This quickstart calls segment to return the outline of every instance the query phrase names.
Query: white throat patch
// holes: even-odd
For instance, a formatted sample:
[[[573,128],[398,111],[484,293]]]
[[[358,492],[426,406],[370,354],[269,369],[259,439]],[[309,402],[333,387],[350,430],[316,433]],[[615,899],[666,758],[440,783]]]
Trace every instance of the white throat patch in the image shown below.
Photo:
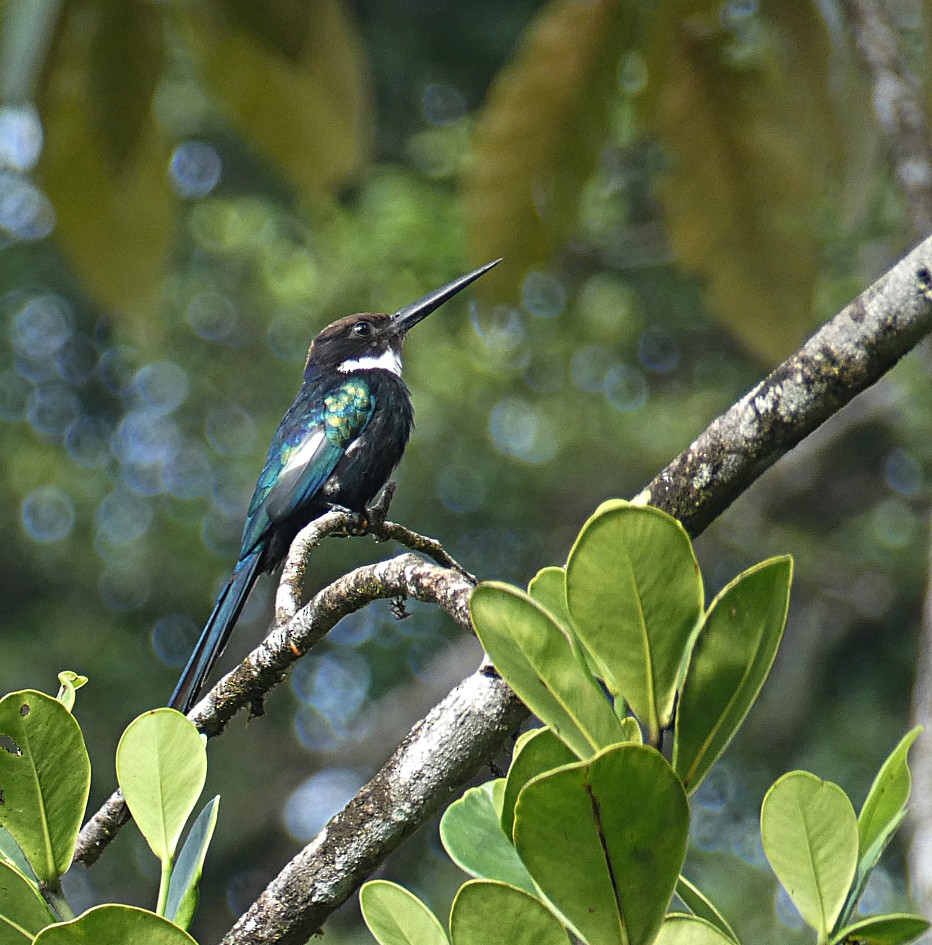
[[[337,369],[341,372],[348,373],[355,371],[373,369],[383,369],[400,376],[402,367],[400,355],[394,350],[390,348],[381,354],[354,359],[349,359],[340,364]]]

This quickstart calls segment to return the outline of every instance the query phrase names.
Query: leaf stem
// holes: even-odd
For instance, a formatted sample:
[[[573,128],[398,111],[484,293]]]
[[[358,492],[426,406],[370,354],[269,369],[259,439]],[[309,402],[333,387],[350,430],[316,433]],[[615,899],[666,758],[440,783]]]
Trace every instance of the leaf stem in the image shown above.
[[[173,857],[167,856],[162,862],[161,874],[158,900],[156,911],[158,915],[165,917],[170,884],[173,868]]]

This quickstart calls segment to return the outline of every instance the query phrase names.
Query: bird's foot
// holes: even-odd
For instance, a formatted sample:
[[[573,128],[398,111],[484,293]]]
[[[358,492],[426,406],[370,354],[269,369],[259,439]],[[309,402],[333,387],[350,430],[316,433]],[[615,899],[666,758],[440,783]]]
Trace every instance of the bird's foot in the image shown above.
[[[335,503],[330,503],[329,508],[334,511],[340,512],[348,516],[350,520],[341,530],[334,533],[334,537],[356,537],[365,535],[369,528],[370,522],[367,512],[359,512]]]

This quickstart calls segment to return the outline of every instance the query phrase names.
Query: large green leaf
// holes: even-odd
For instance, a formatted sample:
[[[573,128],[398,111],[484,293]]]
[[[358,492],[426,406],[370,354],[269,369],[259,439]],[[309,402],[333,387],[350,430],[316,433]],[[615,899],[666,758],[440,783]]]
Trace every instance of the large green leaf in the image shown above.
[[[908,764],[908,752],[913,743],[922,731],[922,726],[917,726],[905,735],[883,764],[874,781],[860,813],[858,820],[860,856],[865,857],[873,847],[879,843],[885,846],[891,826],[905,809],[911,790],[911,776]]]
[[[475,880],[462,885],[453,903],[450,918],[450,934],[453,945],[490,945],[493,941],[510,945],[568,945],[569,940],[566,928],[539,899],[520,889],[498,882]]]
[[[146,910],[131,906],[108,904],[93,908],[74,920],[48,927],[36,937],[34,945],[196,945],[195,940],[183,930],[166,919]]]
[[[127,805],[153,852],[164,863],[173,861],[180,834],[202,791],[206,777],[207,764],[204,740],[193,723],[175,709],[159,708],[145,713],[130,723],[120,740],[116,755],[117,777]]]
[[[646,71],[650,78],[638,100],[644,125],[660,138],[672,161],[659,189],[667,233],[679,258],[705,280],[714,312],[747,348],[773,363],[797,347],[815,320],[811,306],[821,258],[820,221],[830,162],[841,154],[829,88],[832,48],[826,24],[816,4],[803,0],[756,6],[746,22],[729,23],[719,0],[674,0],[653,6],[645,45]]]
[[[477,257],[504,256],[509,263],[490,274],[476,290],[486,298],[513,298],[528,269],[545,265],[555,245],[571,233],[576,220],[578,195],[603,146],[617,83],[618,57],[631,39],[636,5],[620,0],[551,0],[529,26],[509,64],[496,77],[475,130],[472,161],[463,184],[471,256]]]
[[[199,885],[207,852],[217,821],[219,805],[219,795],[206,805],[196,819],[180,852],[171,877],[165,911],[165,916],[176,924],[185,929],[189,928],[197,906],[199,895]]]
[[[793,562],[789,557],[780,557],[758,564],[735,579],[713,601],[693,650],[677,707],[673,756],[673,765],[689,792],[695,791],[736,733],[758,695],[773,663],[785,627]]]
[[[374,129],[368,71],[364,49],[340,0],[311,0],[291,23],[291,42],[283,43],[281,29],[269,34],[265,9],[245,17],[239,4],[238,15],[228,16],[220,5],[188,7],[186,18],[186,41],[202,80],[240,132],[303,192],[316,194],[342,187],[360,173],[371,154]]]
[[[857,943],[857,945],[902,945],[917,938],[929,929],[930,923],[922,917],[908,914],[890,914],[866,918],[839,931],[832,939],[832,945],[842,945],[842,943]]]
[[[581,530],[567,562],[567,603],[575,630],[613,695],[622,695],[656,744],[660,730],[670,724],[679,677],[702,614],[704,596],[701,577],[688,535],[676,520],[657,509],[613,501],[598,509]]]
[[[517,850],[540,889],[589,945],[649,945],[659,929],[685,857],[689,815],[687,799],[681,783],[666,760],[655,749],[638,745],[617,745],[590,759],[537,777],[523,788],[516,807],[514,834]]]
[[[911,746],[922,730],[922,726],[917,726],[905,735],[883,764],[874,781],[858,817],[859,845],[859,859],[855,880],[851,887],[844,907],[836,923],[836,928],[848,923],[884,850],[905,818],[907,804],[911,789],[911,776],[908,764],[908,753]]]
[[[440,835],[445,848],[452,860],[466,872],[477,878],[497,880],[535,893],[534,884],[511,842],[503,831],[493,798],[493,789],[490,782],[467,790],[463,796],[447,808],[440,822]]]
[[[68,870],[85,809],[90,785],[90,764],[80,727],[66,707],[56,699],[38,692],[28,690],[9,694],[0,701],[0,781],[4,800],[0,807],[0,823],[13,837],[41,881],[57,889],[60,877]]]
[[[55,921],[54,916],[35,885],[26,878],[19,870],[0,860],[0,945],[21,945],[32,942],[33,938],[41,929]]]
[[[171,147],[168,140],[151,119],[150,98],[158,73],[159,20],[163,13],[147,3],[69,3],[58,30],[38,100],[45,131],[45,146],[36,172],[57,216],[54,236],[90,291],[112,310],[138,320],[154,311],[174,229],[177,200],[171,189],[167,170]],[[113,21],[113,8],[126,9]],[[104,99],[99,98],[101,86],[108,86]],[[102,49],[110,50],[101,62]]]
[[[851,802],[841,788],[806,772],[794,771],[779,778],[764,797],[761,814],[761,829],[764,851],[774,871],[804,919],[818,931],[820,942],[825,940],[841,911],[856,870],[858,854],[858,834],[857,821]]]
[[[514,811],[520,791],[533,778],[545,772],[569,763],[574,763],[578,759],[570,750],[550,729],[545,727],[524,733],[515,746],[513,758],[507,774],[501,817],[501,828],[509,839],[513,835]]]
[[[403,887],[387,881],[376,880],[365,883],[359,893],[360,907],[367,926],[380,945],[448,945],[448,938],[439,920],[423,902]]]
[[[542,607],[518,589],[505,584],[491,582],[478,585],[470,597],[470,610],[477,635],[498,671],[531,710],[544,722],[581,758],[589,757],[602,748],[623,740],[620,723],[575,645]]]
[[[734,939],[725,934],[720,928],[704,919],[689,915],[675,913],[666,917],[655,940],[656,945],[734,945]]]

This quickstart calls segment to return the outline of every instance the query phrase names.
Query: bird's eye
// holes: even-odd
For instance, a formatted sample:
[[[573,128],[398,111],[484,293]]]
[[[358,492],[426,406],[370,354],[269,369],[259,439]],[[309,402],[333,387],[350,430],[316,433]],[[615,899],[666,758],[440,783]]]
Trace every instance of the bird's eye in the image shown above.
[[[353,327],[353,333],[358,336],[363,337],[370,335],[372,331],[371,325],[367,322],[362,321],[356,323]]]

